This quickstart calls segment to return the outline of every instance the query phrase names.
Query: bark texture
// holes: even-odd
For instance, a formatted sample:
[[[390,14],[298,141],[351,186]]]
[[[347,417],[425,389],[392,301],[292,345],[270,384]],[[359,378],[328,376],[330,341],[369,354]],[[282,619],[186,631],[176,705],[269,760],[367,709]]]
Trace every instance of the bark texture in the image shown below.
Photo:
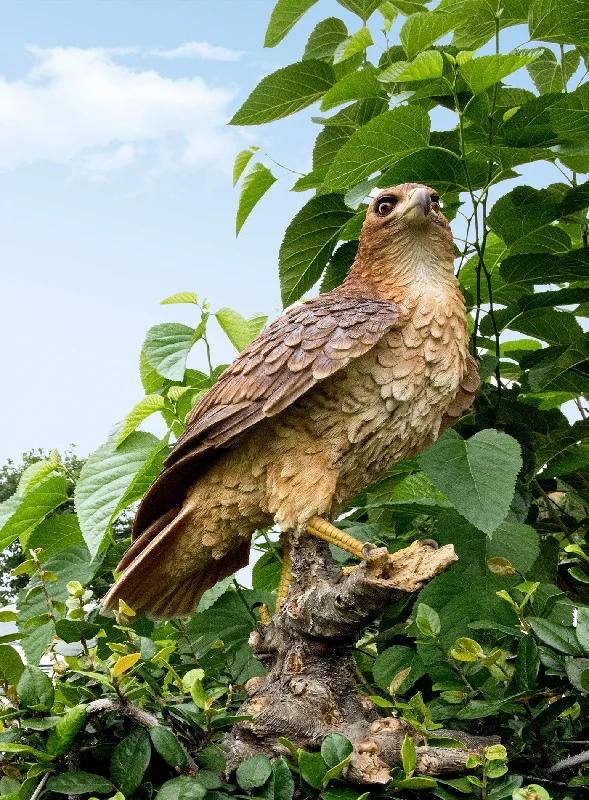
[[[347,780],[362,784],[388,783],[390,767],[401,764],[401,747],[406,732],[415,738],[417,750],[417,773],[433,776],[464,771],[467,756],[499,739],[473,737],[460,731],[436,731],[437,736],[450,736],[463,742],[467,749],[444,749],[422,746],[420,734],[395,717],[381,718],[369,697],[357,691],[353,649],[364,630],[390,603],[404,593],[415,591],[457,559],[452,544],[438,549],[430,543],[416,542],[406,549],[390,555],[385,548],[373,548],[361,565],[346,575],[334,564],[327,544],[305,535],[292,549],[292,570],[294,578],[289,595],[280,612],[266,625],[259,625],[249,639],[256,658],[268,668],[268,676],[252,678],[247,685],[248,699],[239,710],[239,714],[251,715],[253,719],[235,726],[226,741],[229,772],[252,755],[288,755],[278,737],[286,737],[303,749],[317,750],[326,736],[334,731],[345,736],[355,745],[345,776]]]

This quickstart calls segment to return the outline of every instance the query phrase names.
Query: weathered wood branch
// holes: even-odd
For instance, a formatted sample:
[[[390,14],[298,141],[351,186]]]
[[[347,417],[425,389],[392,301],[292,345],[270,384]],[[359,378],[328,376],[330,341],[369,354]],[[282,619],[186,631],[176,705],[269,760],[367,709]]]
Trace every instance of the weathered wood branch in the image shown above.
[[[255,657],[267,667],[269,675],[251,679],[246,686],[248,698],[238,713],[252,716],[252,720],[236,725],[226,740],[229,772],[245,759],[255,754],[278,755],[288,753],[278,740],[284,736],[305,749],[318,749],[326,736],[333,732],[341,733],[355,745],[345,776],[350,781],[363,784],[387,783],[391,766],[401,765],[401,747],[406,732],[415,738],[417,749],[417,771],[428,776],[464,772],[467,756],[498,740],[494,738],[471,737],[459,731],[435,732],[462,741],[467,749],[447,749],[428,747],[419,734],[406,723],[394,717],[381,719],[371,699],[357,690],[353,650],[364,629],[393,601],[404,593],[414,592],[457,559],[451,544],[439,549],[428,542],[414,542],[410,547],[392,554],[383,548],[374,548],[357,568],[347,575],[337,568],[325,543],[305,536],[292,548],[293,581],[289,595],[280,612],[266,625],[259,625],[250,638]]]

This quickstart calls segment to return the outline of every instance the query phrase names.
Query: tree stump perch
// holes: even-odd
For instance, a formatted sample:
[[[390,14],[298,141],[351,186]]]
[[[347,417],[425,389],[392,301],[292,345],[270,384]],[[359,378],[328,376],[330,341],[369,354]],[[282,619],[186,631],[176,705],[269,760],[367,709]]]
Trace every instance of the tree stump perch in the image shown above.
[[[355,746],[344,776],[348,781],[361,784],[382,784],[388,782],[390,768],[401,764],[401,748],[406,732],[415,739],[417,751],[417,773],[430,776],[464,772],[467,756],[499,740],[495,738],[473,737],[460,731],[436,731],[436,735],[448,736],[463,742],[467,749],[448,749],[420,746],[422,736],[397,717],[381,718],[370,698],[357,690],[354,647],[366,627],[378,617],[386,606],[403,594],[414,592],[458,559],[451,544],[438,549],[431,542],[415,542],[409,547],[391,554],[384,548],[373,548],[359,566],[346,575],[335,565],[327,543],[303,535],[291,550],[293,578],[289,594],[280,611],[265,625],[259,624],[250,637],[254,655],[268,670],[267,676],[253,678],[245,685],[249,697],[239,710],[239,715],[251,715],[252,719],[235,725],[226,740],[228,771],[232,771],[245,759],[258,754],[273,756],[289,754],[278,738],[286,737],[298,747],[317,751],[326,735],[336,732],[346,736]]]

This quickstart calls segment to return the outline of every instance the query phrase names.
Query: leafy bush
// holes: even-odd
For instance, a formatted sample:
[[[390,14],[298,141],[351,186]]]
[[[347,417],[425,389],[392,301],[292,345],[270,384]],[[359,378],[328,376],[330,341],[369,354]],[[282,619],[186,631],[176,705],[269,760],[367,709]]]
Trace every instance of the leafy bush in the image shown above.
[[[586,4],[578,0],[444,0],[431,11],[417,0],[338,0],[355,18],[351,31],[334,16],[317,24],[299,61],[263,78],[231,121],[240,125],[268,123],[321,101],[319,127],[311,173],[298,178],[293,190],[316,190],[287,229],[278,260],[283,301],[291,304],[320,281],[324,290],[342,282],[353,259],[370,189],[415,180],[433,185],[443,196],[446,216],[457,221],[457,269],[471,315],[471,340],[484,382],[475,410],[420,457],[397,465],[355,500],[341,525],[358,537],[398,549],[424,536],[455,545],[460,561],[419,593],[388,608],[356,648],[360,687],[386,715],[399,714],[428,742],[443,744],[445,727],[502,737],[471,761],[468,775],[450,780],[414,777],[415,753],[410,737],[403,747],[403,768],[394,768],[385,796],[564,799],[589,782],[582,757],[567,768],[559,762],[581,750],[589,738],[589,548],[586,540],[589,496],[589,422],[583,398],[589,393],[589,342],[581,322],[589,310],[588,184],[578,178],[589,170],[589,31]],[[75,487],[75,514],[55,514],[71,501],[62,462],[53,455],[29,467],[16,492],[0,504],[1,546],[19,542],[27,557],[14,572],[27,578],[14,610],[2,610],[0,619],[19,625],[0,642],[2,698],[0,750],[4,755],[0,792],[12,800],[64,795],[223,800],[229,795],[289,800],[295,792],[328,800],[358,800],[367,796],[341,779],[350,744],[330,736],[319,753],[305,753],[285,740],[285,756],[271,764],[263,755],[250,759],[227,784],[220,741],[244,698],[244,682],[265,672],[246,644],[264,603],[271,607],[280,571],[280,550],[266,530],[256,534],[252,590],[228,579],[206,593],[192,619],[153,624],[123,605],[116,620],[101,618],[96,605],[126,545],[115,536],[117,521],[144,494],[196,400],[213,384],[225,365],[213,366],[206,332],[214,317],[239,351],[266,323],[260,315],[247,320],[227,307],[214,313],[190,291],[163,300],[195,306],[195,326],[166,323],[149,329],[141,352],[140,373],[145,395],[85,463]],[[275,180],[255,147],[238,154],[233,178],[242,181],[237,230]],[[490,190],[518,176],[515,167],[546,161],[561,171],[560,181],[540,190],[519,184],[490,205]],[[266,35],[266,46],[276,46],[315,0],[277,0]],[[534,48],[502,52],[502,31],[527,24]],[[136,429],[153,413],[162,415],[168,431],[162,439]],[[430,130],[438,108],[455,113],[454,130]],[[198,345],[207,365],[204,372],[186,367],[188,354]],[[376,62],[367,57],[376,38],[386,46]],[[536,91],[516,85],[526,70]],[[346,553],[333,550],[338,563],[348,564]],[[398,18],[400,44],[390,42]],[[45,654],[51,677],[37,666]],[[13,643],[20,640],[27,667]]]

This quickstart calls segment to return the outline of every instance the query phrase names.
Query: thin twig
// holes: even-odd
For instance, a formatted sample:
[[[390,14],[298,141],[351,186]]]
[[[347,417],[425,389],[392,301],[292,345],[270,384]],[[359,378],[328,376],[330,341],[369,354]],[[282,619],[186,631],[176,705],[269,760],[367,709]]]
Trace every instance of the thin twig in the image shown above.
[[[40,795],[43,791],[49,777],[51,773],[51,770],[44,774],[41,780],[31,796],[29,800],[38,800]]]

